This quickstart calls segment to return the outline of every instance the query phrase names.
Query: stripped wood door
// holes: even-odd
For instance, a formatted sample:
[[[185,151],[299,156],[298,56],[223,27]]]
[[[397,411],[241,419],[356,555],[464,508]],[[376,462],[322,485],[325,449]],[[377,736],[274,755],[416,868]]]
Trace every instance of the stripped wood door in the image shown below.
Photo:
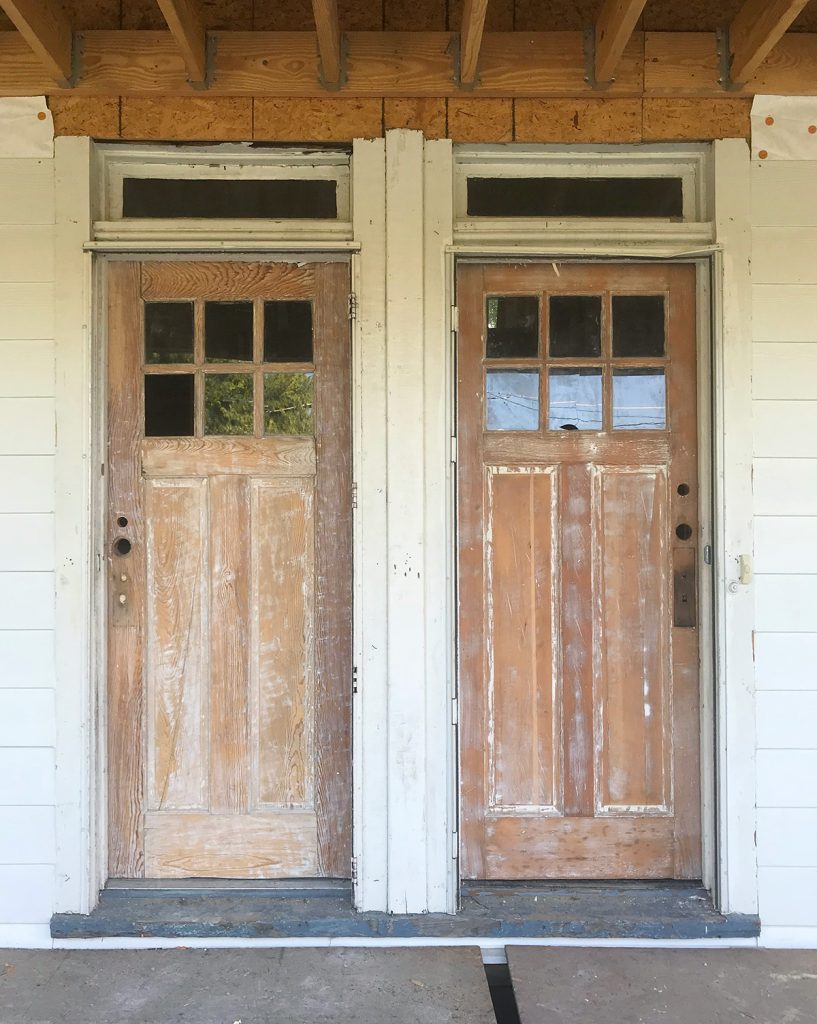
[[[689,265],[548,265],[462,265],[458,273],[459,631],[460,648],[462,872],[466,878],[698,878],[701,872],[698,641],[695,576],[698,529],[695,270]]]
[[[350,866],[351,533],[349,267],[346,263],[290,264],[237,262],[112,262],[108,268],[108,656],[109,872],[112,877],[349,877]]]

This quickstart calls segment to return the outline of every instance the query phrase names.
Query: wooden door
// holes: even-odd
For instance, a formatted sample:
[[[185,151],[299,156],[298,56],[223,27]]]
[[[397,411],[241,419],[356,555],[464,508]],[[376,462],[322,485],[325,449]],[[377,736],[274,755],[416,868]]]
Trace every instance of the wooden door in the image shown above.
[[[108,268],[108,651],[109,869],[111,877],[349,877],[350,851],[351,540],[349,269],[345,263],[291,265],[255,262],[112,262]]]
[[[462,871],[466,878],[700,878],[699,708],[698,643],[695,579],[698,532],[694,268],[682,265],[463,265],[458,274],[459,627],[460,639]]]

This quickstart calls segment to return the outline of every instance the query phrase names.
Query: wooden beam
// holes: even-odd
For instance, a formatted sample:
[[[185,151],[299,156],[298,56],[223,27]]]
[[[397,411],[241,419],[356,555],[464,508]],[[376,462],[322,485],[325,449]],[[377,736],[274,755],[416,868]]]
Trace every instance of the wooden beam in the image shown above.
[[[320,55],[321,77],[322,84],[328,89],[339,89],[342,83],[343,70],[341,44],[341,36],[337,4],[337,0],[312,0],[313,11],[317,35],[318,49]]]
[[[58,0],[0,0],[0,5],[51,78],[62,84],[66,84],[72,79],[72,27]]]
[[[729,26],[730,76],[734,83],[744,83],[753,77],[760,66],[805,6],[808,0],[747,0]]]
[[[597,83],[605,83],[612,80],[622,55],[635,29],[647,0],[605,0],[596,22],[594,32],[595,79]]]
[[[465,0],[464,4],[460,36],[460,84],[466,87],[471,87],[476,83],[478,65],[483,36],[488,0]]]
[[[204,85],[207,75],[206,46],[206,34],[200,14],[193,0],[157,0],[168,27],[181,52],[191,83]]]

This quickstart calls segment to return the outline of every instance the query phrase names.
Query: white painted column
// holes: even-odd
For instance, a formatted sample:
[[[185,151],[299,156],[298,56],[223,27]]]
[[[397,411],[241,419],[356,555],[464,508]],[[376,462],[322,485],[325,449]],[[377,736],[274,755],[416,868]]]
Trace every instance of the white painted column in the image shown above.
[[[383,166],[381,142],[356,143],[353,158],[354,235],[361,244],[357,276],[359,307],[356,341],[356,569],[358,689],[355,719],[355,845],[358,875],[355,900],[359,909],[410,913],[456,909],[456,866],[452,856],[455,823],[454,742],[451,711],[453,650],[451,400],[451,340],[448,324],[447,253],[452,233],[452,152],[450,142],[425,143],[420,132],[400,130],[387,133]]]
[[[753,552],[752,439],[751,235],[750,152],[745,140],[725,140],[714,142],[715,176],[715,221],[717,242],[722,246],[720,330],[714,358],[715,408],[715,503],[718,540],[716,551],[716,602],[719,618],[717,659],[719,754],[718,778],[720,841],[720,901],[723,912],[758,913],[756,834],[756,719],[753,638],[755,615],[753,586],[739,583],[739,555]]]
[[[55,911],[88,913],[92,907],[102,878],[95,847],[103,824],[99,816],[92,751],[96,735],[93,688],[94,670],[90,657],[93,615],[93,531],[91,510],[92,394],[92,361],[89,326],[90,259],[82,249],[91,232],[91,141],[85,137],[55,139],[56,205],[56,429],[57,439],[55,473],[56,591],[56,856]]]

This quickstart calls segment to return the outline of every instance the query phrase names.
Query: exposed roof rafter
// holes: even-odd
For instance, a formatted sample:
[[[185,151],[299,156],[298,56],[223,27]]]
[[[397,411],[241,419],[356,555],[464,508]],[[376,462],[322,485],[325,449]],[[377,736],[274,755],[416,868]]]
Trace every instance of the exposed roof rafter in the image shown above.
[[[46,69],[47,73],[63,86],[72,79],[72,57],[73,37],[71,25],[58,0],[0,0],[0,5]]]
[[[467,87],[475,85],[477,76],[479,57],[482,44],[488,0],[465,0],[460,35],[460,84]]]
[[[747,0],[729,26],[730,76],[734,83],[743,83],[751,79],[770,52],[779,41],[809,0]]]
[[[192,84],[204,85],[207,77],[206,36],[204,26],[194,0],[157,0],[159,6],[171,33],[180,49]]]
[[[647,0],[605,0],[596,22],[594,30],[594,70],[596,83],[609,83],[613,78],[622,55],[635,29]]]
[[[343,66],[341,36],[337,4],[337,0],[312,0],[312,4],[320,57],[322,85],[330,89],[338,89],[342,85],[343,75]]]

